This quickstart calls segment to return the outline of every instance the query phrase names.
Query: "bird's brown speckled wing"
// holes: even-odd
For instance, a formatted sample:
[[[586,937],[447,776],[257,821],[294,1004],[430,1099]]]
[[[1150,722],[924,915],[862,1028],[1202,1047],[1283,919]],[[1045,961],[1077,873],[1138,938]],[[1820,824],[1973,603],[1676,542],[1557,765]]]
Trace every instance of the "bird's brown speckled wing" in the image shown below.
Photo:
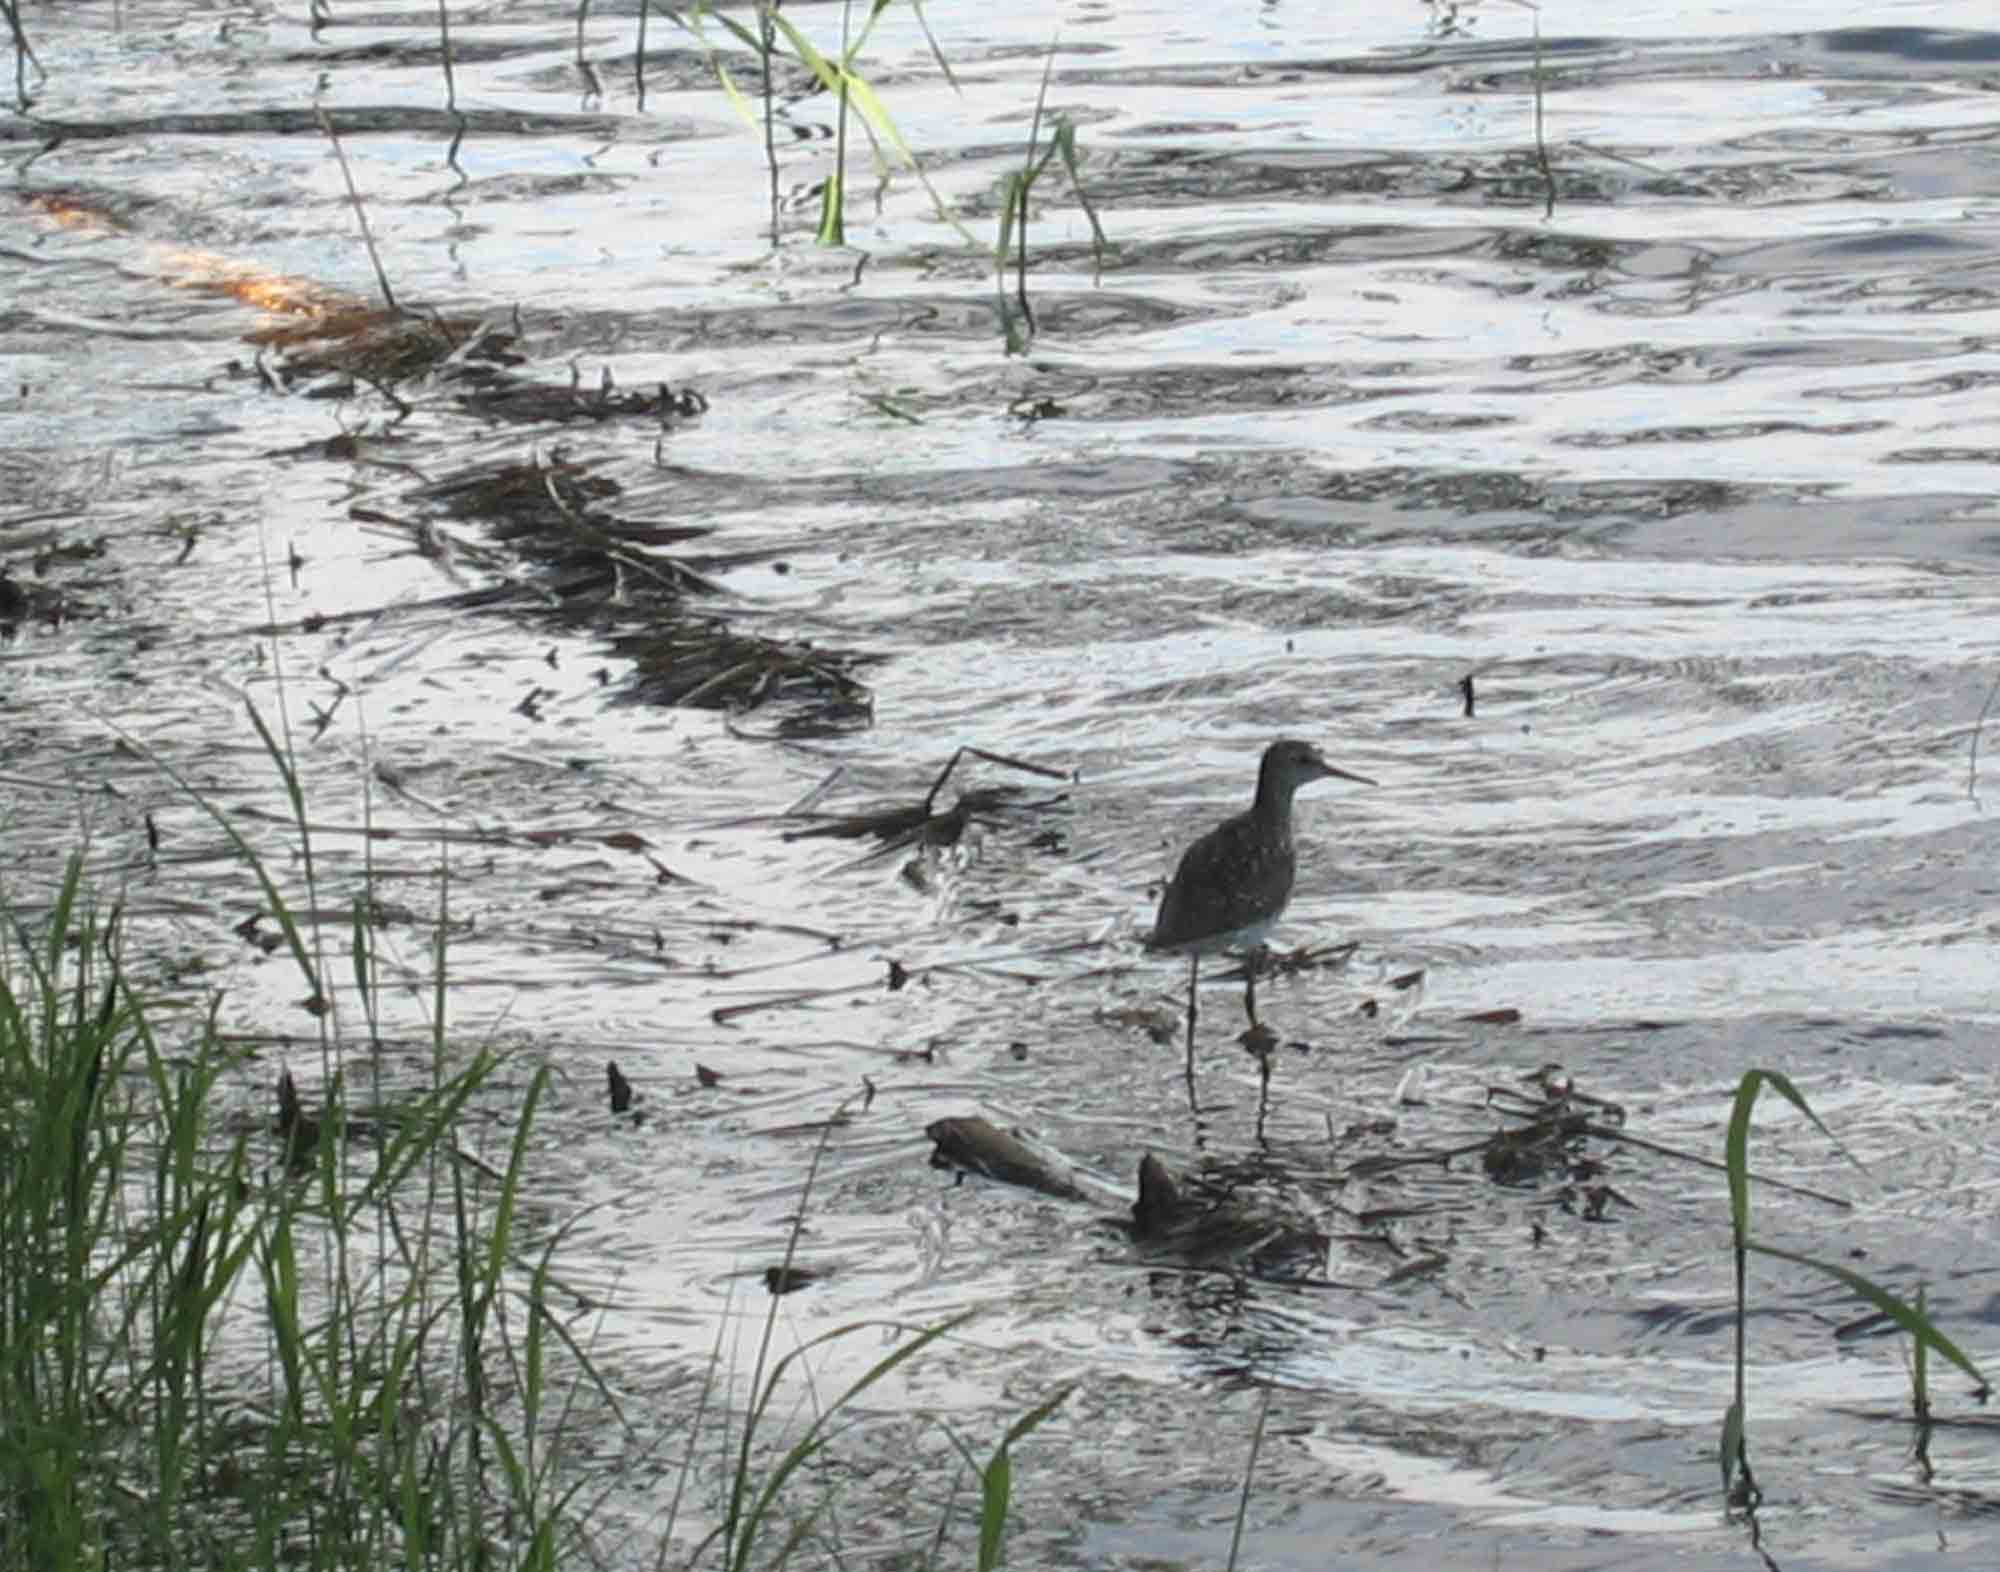
[[[1189,846],[1163,894],[1151,942],[1155,948],[1170,948],[1218,936],[1277,917],[1289,900],[1297,861],[1289,835],[1276,842],[1260,840],[1249,813],[1228,820]]]

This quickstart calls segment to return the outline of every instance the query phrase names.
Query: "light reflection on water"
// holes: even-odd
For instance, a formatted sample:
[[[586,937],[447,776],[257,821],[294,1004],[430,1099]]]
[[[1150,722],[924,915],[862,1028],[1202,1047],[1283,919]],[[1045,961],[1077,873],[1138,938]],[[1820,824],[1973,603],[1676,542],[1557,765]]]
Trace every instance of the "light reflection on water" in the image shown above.
[[[228,939],[254,902],[203,819],[146,763],[107,751],[108,726],[156,748],[229,805],[282,806],[232,695],[279,702],[259,623],[420,602],[481,573],[352,510],[416,517],[421,481],[558,447],[601,462],[645,521],[716,525],[703,550],[783,553],[714,567],[747,626],[880,652],[871,730],[799,746],[734,737],[715,715],[605,708],[619,679],[590,630],[411,611],[280,640],[298,735],[340,682],[352,695],[301,755],[335,908],[365,882],[364,822],[413,831],[377,867],[421,891],[439,827],[517,832],[453,849],[455,1022],[561,1067],[541,1181],[550,1197],[610,1201],[575,1234],[577,1281],[618,1290],[603,1347],[641,1369],[698,1361],[757,1318],[820,1119],[867,1074],[879,1096],[829,1150],[807,1246],[834,1276],[783,1306],[799,1335],[883,1307],[910,1322],[987,1306],[968,1342],[886,1401],[1014,1411],[1044,1377],[1101,1382],[1105,1411],[1046,1444],[1114,1520],[1154,1489],[1103,1435],[1145,1416],[1160,1448],[1249,1435],[1243,1403],[1194,1417],[1247,1370],[1312,1426],[1270,1482],[1374,1565],[1395,1545],[1357,1525],[1378,1496],[1420,1506],[1466,1564],[1620,1536],[1644,1567],[1717,1549],[1712,1444],[1728,1388],[1720,1182],[1603,1152],[1628,1209],[1600,1224],[1464,1169],[1366,1187],[1445,1268],[1394,1287],[1367,1251],[1335,1261],[1339,1298],[1264,1287],[1234,1306],[1150,1278],[1081,1209],[948,1181],[923,1167],[928,1121],[974,1110],[1027,1126],[1124,1184],[1144,1150],[1197,1161],[1170,1048],[1118,1012],[1173,1009],[1175,974],[1132,948],[1176,847],[1246,792],[1263,740],[1302,732],[1384,785],[1302,800],[1303,876],[1282,940],[1361,939],[1353,968],[1274,982],[1267,1009],[1315,1052],[1281,1054],[1269,1129],[1329,1232],[1360,1199],[1334,1176],[1355,1154],[1491,1128],[1477,1089],[1557,1059],[1661,1141],[1712,1155],[1733,1074],[1752,1062],[1788,1068],[1899,1189],[1843,1220],[1773,1195],[1768,1226],[1932,1292],[1971,1343],[1992,1316],[1970,1274],[1991,1239],[1966,1199],[1990,1189],[1993,883],[1969,745],[1991,677],[1996,233],[1986,150],[1996,36],[1983,6],[1914,6],[1897,32],[1796,0],[1773,8],[1645,6],[1586,42],[1545,10],[1559,207],[1547,222],[1527,139],[1525,16],[1482,8],[1457,40],[1381,14],[1263,6],[1247,26],[1164,6],[1070,18],[1050,94],[1081,123],[1087,181],[1119,248],[1094,288],[1080,209],[1053,181],[1036,204],[1042,338],[1025,361],[1000,354],[989,274],[905,179],[849,216],[870,263],[808,251],[800,199],[779,260],[762,256],[758,152],[712,85],[633,101],[623,21],[603,19],[604,99],[584,102],[565,12],[469,34],[498,52],[462,69],[481,106],[596,118],[468,138],[464,187],[419,123],[346,139],[401,294],[523,319],[528,364],[548,380],[692,381],[714,407],[679,429],[481,427],[433,390],[397,425],[367,396],[274,398],[247,369],[249,310],[176,290],[193,247],[233,278],[365,297],[370,273],[319,143],[260,130],[71,139],[22,177],[107,220],[64,228],[52,203],[17,205],[0,367],[10,492],[0,556],[19,573],[51,539],[107,535],[106,563],[53,569],[87,614],[16,642],[0,666],[17,722],[5,811],[22,845],[67,847],[77,799],[26,785],[85,768],[120,788],[94,819],[98,865],[176,951],[212,951],[235,1030],[294,1029],[295,986]],[[1854,1308],[1780,1275],[1756,1331],[1753,1431],[1761,1472],[1820,1523],[1815,1550],[1908,1526],[1853,1486],[1904,1437],[1830,1412],[1899,1407],[1894,1349],[1829,1342]],[[982,238],[1039,82],[1049,16],[991,9],[930,19],[973,80],[953,94],[901,9],[876,41],[891,109]],[[51,116],[212,112],[295,100],[318,45],[291,16],[156,55],[85,9],[40,19]],[[774,816],[842,766],[839,804],[915,800],[961,741],[1078,771],[1061,814],[987,828],[930,889],[850,842],[781,841]],[[1257,1086],[1223,985],[1204,1001],[1210,1155],[1251,1149]],[[338,105],[437,104],[434,60],[331,63]],[[822,94],[788,104],[787,195],[825,174]],[[602,1114],[602,1060],[617,1059],[652,1101],[637,1129]],[[1414,1021],[1358,1016],[1389,975],[1429,968]],[[1214,1450],[1158,1487],[1193,1509],[1237,1461]],[[1786,1173],[1858,1186],[1817,1144],[1779,1128]],[[433,13],[413,6],[331,40],[428,41]],[[529,842],[545,828],[635,832],[669,873],[601,841]],[[1942,1441],[1941,1472],[1970,1494],[1993,1487],[1978,1449]],[[1065,1565],[1101,1541],[1065,1510],[1036,1544]],[[718,1024],[711,1011],[792,990],[853,990]],[[1390,1102],[1411,1063],[1430,1069],[1428,1109]],[[416,925],[384,939],[415,978],[427,945]],[[874,1342],[826,1356],[829,1382],[880,1356]],[[1267,1524],[1266,1560],[1321,1563]],[[345,428],[379,439],[356,456],[316,448]],[[410,773],[408,794],[363,784],[380,761]],[[1518,1033],[1463,1020],[1498,1005],[1522,1010]],[[1372,1116],[1400,1121],[1394,1137],[1339,1136]],[[891,993],[888,963],[941,969]],[[175,854],[146,864],[142,812]],[[1100,952],[1026,955],[1095,934]]]

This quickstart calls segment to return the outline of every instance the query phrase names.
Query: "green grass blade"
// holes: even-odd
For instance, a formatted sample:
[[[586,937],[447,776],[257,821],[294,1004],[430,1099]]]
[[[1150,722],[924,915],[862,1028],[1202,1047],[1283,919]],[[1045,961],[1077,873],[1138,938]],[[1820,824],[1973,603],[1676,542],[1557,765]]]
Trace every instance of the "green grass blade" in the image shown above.
[[[1008,1509],[1011,1497],[1012,1464],[1008,1448],[1003,1443],[982,1472],[981,1487],[981,1512],[977,1561],[978,1572],[991,1572],[1000,1565]]]
[[[368,903],[365,897],[357,896],[352,905],[350,931],[352,966],[356,990],[364,1016],[369,1012],[371,1001],[370,975],[371,963],[370,935],[368,925]]]
[[[772,18],[774,25],[784,36],[801,62],[817,77],[828,92],[838,94],[844,74],[840,67],[827,60],[794,24],[780,13],[773,11]]]
[[[1059,121],[1054,140],[1054,150],[1060,154],[1068,177],[1092,232],[1093,270],[1093,284],[1101,283],[1103,257],[1111,248],[1096,211],[1083,184],[1080,169],[1080,156],[1076,150],[1074,125],[1066,119]]]
[[[1839,1153],[1864,1173],[1868,1171],[1824,1124],[1789,1077],[1775,1070],[1755,1068],[1743,1072],[1735,1096],[1725,1143],[1725,1159],[1730,1195],[1732,1228],[1740,1240],[1749,1229],[1748,1175],[1749,1171],[1747,1153],[1751,1114],[1760,1089],[1767,1084],[1802,1113]]]
[[[929,47],[932,57],[948,84],[954,92],[962,94],[963,90],[934,36],[920,0],[910,0],[910,8]]]
[[[754,130],[761,130],[758,111],[754,102],[743,91],[735,79],[734,75],[718,58],[713,63],[713,68],[732,106],[749,127]]]
[[[1914,1344],[1911,1371],[1913,1412],[1918,1422],[1927,1422],[1931,1416],[1929,1389],[1929,1345],[1924,1339],[1917,1339]],[[1927,1316],[1926,1291],[1920,1284],[1916,1297],[1914,1307],[1919,1316]]]
[[[1233,1524],[1229,1555],[1224,1572],[1236,1572],[1239,1562],[1253,1484],[1266,1430],[1272,1398],[1272,1387],[1266,1386],[1261,1393],[1257,1420],[1252,1436]]]
[[[845,0],[843,7],[843,44],[840,57],[842,67],[851,70],[880,18],[896,0],[872,0],[861,28],[850,37],[847,33],[848,18],[853,0]]]
[[[296,1258],[292,1241],[289,1208],[281,1208],[275,1232],[260,1252],[260,1263],[265,1283],[267,1319],[274,1336],[285,1381],[286,1410],[294,1426],[302,1420],[304,1409],[304,1375],[301,1356],[302,1332],[298,1316],[298,1282]]]
[[[521,1112],[516,1121],[515,1134],[496,1212],[490,1226],[486,1279],[492,1286],[500,1283],[510,1249],[521,1186],[527,1171],[527,1152],[537,1106],[548,1084],[550,1070],[546,1064],[539,1067],[531,1081]]]
[[[824,1432],[836,1417],[863,1392],[938,1339],[956,1330],[979,1312],[968,1311],[928,1328],[916,1329],[899,1322],[853,1322],[818,1335],[785,1356],[773,1368],[764,1392],[756,1405],[751,1421],[754,1425],[765,1414],[787,1368],[823,1344],[866,1330],[916,1331],[917,1335],[865,1372],[825,1410],[816,1417],[803,1436],[773,1468],[739,1526],[736,1550],[729,1564],[738,1568],[747,1567],[759,1528],[789,1478],[824,1445]]]
[[[1763,1073],[1753,1068],[1742,1075],[1735,1095],[1725,1141],[1725,1164],[1730,1204],[1730,1218],[1733,1238],[1740,1244],[1747,1234],[1749,1221],[1747,1145],[1751,1120]]]
[[[83,866],[83,852],[72,852],[66,863],[64,877],[48,918],[46,930],[47,951],[43,963],[48,976],[54,977],[60,973],[64,959],[63,950],[72,933],[72,922],[80,888]]]
[[[928,193],[938,214],[951,224],[968,244],[977,244],[956,218],[951,217],[940,193],[934,187],[894,121],[868,81],[858,73],[826,59],[783,13],[772,13],[773,23],[808,69],[812,71],[829,92],[839,93],[844,85],[852,106],[861,114],[871,132],[892,147]]]
[[[844,179],[837,169],[827,177],[822,186],[820,219],[816,234],[816,244],[827,247],[843,247],[847,244],[844,226]]]
[[[1059,1389],[1009,1427],[981,1475],[980,1545],[977,1564],[980,1572],[991,1572],[1000,1565],[1007,1517],[1011,1503],[1012,1451],[1014,1445],[1036,1430],[1056,1412],[1074,1391],[1072,1384]]]
[[[197,805],[212,820],[251,869],[308,988],[318,997],[320,986],[316,970],[295,919],[258,853],[238,830],[229,816],[167,761],[135,739],[120,734],[121,738],[145,757]],[[246,708],[257,731],[264,741],[287,784],[288,795],[297,791],[296,777],[254,705],[246,700]]]
[[[1802,1266],[1834,1278],[1891,1319],[1922,1346],[1933,1350],[1960,1368],[1984,1390],[1989,1384],[1977,1365],[1922,1312],[1860,1274],[1838,1263],[1821,1260],[1747,1239],[1746,1248],[1760,1255]]]

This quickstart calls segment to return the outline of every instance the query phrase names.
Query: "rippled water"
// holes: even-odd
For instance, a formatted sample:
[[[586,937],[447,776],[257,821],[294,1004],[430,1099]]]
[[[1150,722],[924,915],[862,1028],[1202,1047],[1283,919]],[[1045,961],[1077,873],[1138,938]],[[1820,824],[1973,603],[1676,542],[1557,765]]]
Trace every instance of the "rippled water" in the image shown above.
[[[574,1240],[571,1279],[613,1294],[600,1345],[635,1389],[672,1382],[763,1306],[744,1284],[780,1253],[819,1120],[869,1076],[877,1095],[832,1142],[803,1250],[834,1277],[784,1304],[801,1337],[873,1310],[916,1322],[975,1305],[989,1313],[883,1401],[970,1416],[1018,1413],[1060,1380],[1080,1391],[1023,1457],[1021,1565],[1221,1560],[1261,1391],[1275,1389],[1247,1544],[1257,1565],[1704,1566],[1750,1552],[1721,1510],[1713,1448],[1729,1393],[1725,1198],[1719,1176],[1626,1145],[1593,1145],[1618,1200],[1587,1222],[1557,1182],[1502,1188],[1474,1160],[1353,1177],[1354,1161],[1465,1143],[1496,1127],[1486,1092],[1558,1062],[1649,1143],[1714,1158],[1741,1069],[1789,1072],[1870,1171],[1773,1113],[1755,1143],[1763,1171],[1853,1200],[1851,1213],[1766,1190],[1760,1228],[1915,1292],[1977,1357],[1994,1323],[1991,771],[1973,752],[1990,685],[2000,426],[2000,38],[1984,5],[1709,4],[1542,16],[1553,213],[1531,139],[1535,49],[1518,10],[1270,4],[1248,12],[1088,3],[931,14],[955,92],[906,11],[888,12],[861,60],[938,193],[985,244],[1056,39],[1046,109],[1073,122],[1110,250],[1096,279],[1085,211],[1052,169],[1033,208],[1031,353],[1005,356],[991,272],[908,175],[851,178],[849,250],[810,246],[834,106],[781,73],[782,250],[765,245],[761,154],[691,41],[654,15],[641,103],[629,10],[592,8],[577,69],[572,12],[536,3],[456,19],[457,170],[429,7],[306,16],[247,5],[74,5],[25,16],[48,79],[28,114],[0,114],[16,178],[0,205],[0,555],[47,611],[0,655],[13,903],[28,911],[79,827],[167,971],[199,957],[234,1032],[307,1038],[296,983],[230,934],[259,900],[216,831],[135,744],[239,811],[283,805],[234,695],[293,717],[332,908],[373,879],[424,910],[435,898],[435,830],[516,832],[452,850],[456,1027],[562,1069],[539,1178],[551,1197],[609,1200]],[[782,742],[767,717],[636,705],[618,606],[564,622],[417,603],[494,580],[492,518],[450,512],[432,483],[538,455],[596,465],[627,521],[714,529],[679,554],[729,591],[704,607],[735,629],[871,657],[872,725]],[[1750,1423],[1768,1548],[1784,1566],[1923,1566],[1991,1555],[1995,1472],[1978,1429],[1939,1432],[1930,1481],[1912,1463],[1896,1347],[1835,1334],[1860,1305],[1803,1274],[1759,1273]],[[1227,983],[1206,992],[1198,1126],[1179,1078],[1178,972],[1135,947],[1176,848],[1247,794],[1258,748],[1276,733],[1309,735],[1380,788],[1328,783],[1301,797],[1302,873],[1283,943],[1361,942],[1349,967],[1270,982],[1263,1012],[1287,1040],[1263,1114]],[[261,310],[368,298],[373,279],[314,107],[336,123],[399,297],[516,328],[524,372],[551,386],[694,387],[710,407],[691,420],[498,418],[418,386],[402,422],[379,396],[281,396],[254,373]],[[924,1126],[970,1112],[1028,1128],[1119,1187],[1151,1149],[1181,1172],[1267,1153],[1279,1201],[1330,1234],[1329,1287],[1148,1274],[1083,1208],[932,1173]],[[915,802],[960,743],[1071,774],[1062,804],[997,820],[920,878],[851,840],[785,839],[777,815],[839,771],[821,809]],[[635,1129],[602,1115],[603,1060],[639,1082],[651,1117]],[[414,919],[383,936],[414,979],[430,941]],[[967,780],[1050,796],[1049,782],[974,760]],[[875,1345],[824,1355],[826,1385],[881,1355]],[[363,853],[363,821],[427,834]],[[787,12],[831,49],[837,10]],[[282,860],[285,832],[239,821]]]

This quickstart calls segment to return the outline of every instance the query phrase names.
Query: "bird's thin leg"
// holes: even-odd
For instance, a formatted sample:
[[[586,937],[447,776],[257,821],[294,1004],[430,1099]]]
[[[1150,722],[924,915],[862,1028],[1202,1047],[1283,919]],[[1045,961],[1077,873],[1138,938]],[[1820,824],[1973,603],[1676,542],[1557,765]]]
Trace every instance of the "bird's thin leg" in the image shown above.
[[[1187,1016],[1188,1020],[1186,1046],[1186,1076],[1191,1086],[1194,1078],[1194,1060],[1197,1011],[1196,993],[1199,959],[1199,951],[1190,954],[1190,975]]]
[[[1249,953],[1245,961],[1246,992],[1245,997],[1246,1013],[1250,1027],[1254,1029],[1259,1025],[1255,1000],[1255,986],[1258,973],[1268,952],[1264,945],[1258,944]]]

